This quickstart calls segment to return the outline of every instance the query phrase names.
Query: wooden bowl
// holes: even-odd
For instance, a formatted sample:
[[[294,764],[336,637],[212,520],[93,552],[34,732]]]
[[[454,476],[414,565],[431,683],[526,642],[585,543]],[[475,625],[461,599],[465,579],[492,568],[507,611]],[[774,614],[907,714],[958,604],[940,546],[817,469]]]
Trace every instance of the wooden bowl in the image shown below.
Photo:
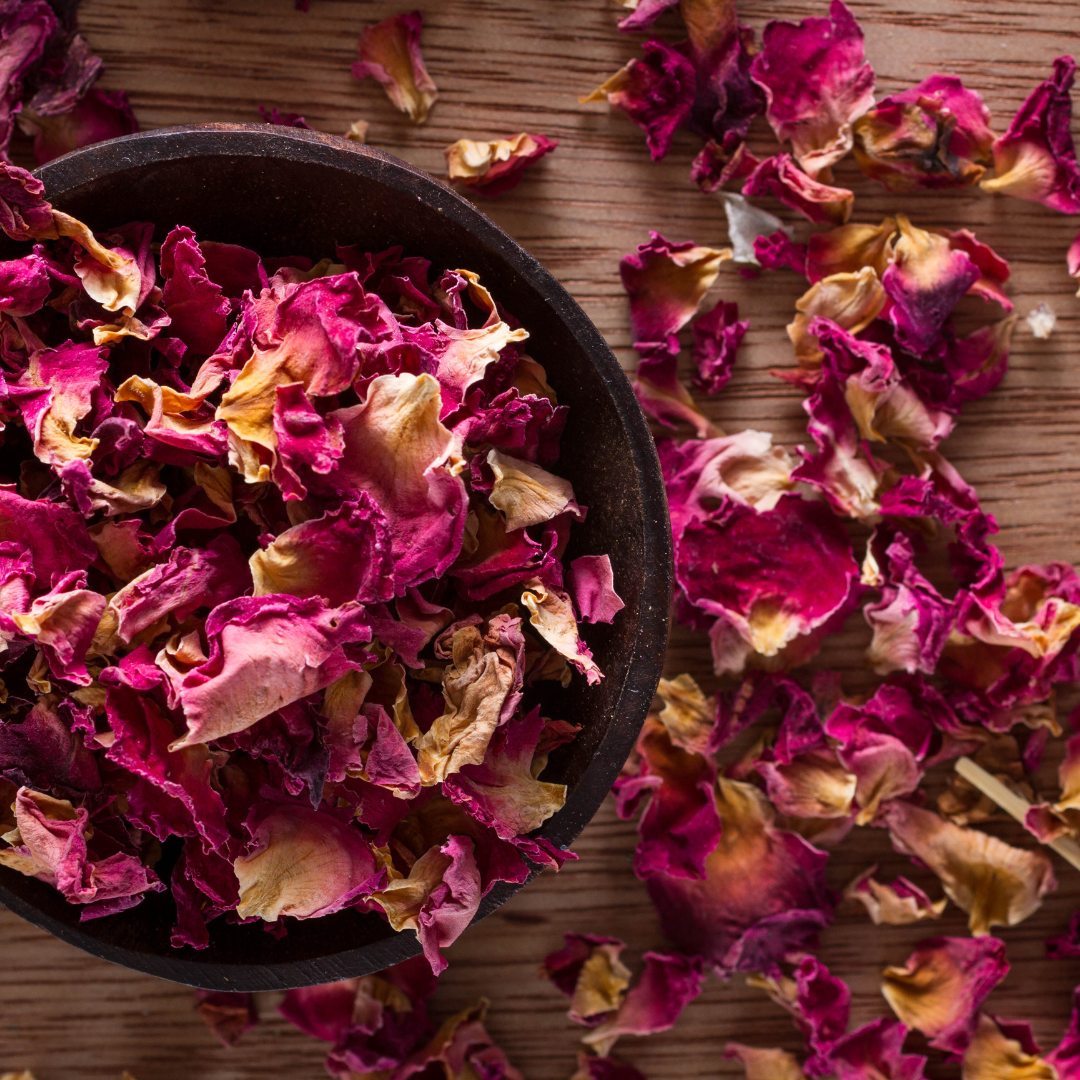
[[[559,469],[589,511],[585,523],[574,526],[567,556],[609,553],[625,608],[611,625],[586,626],[583,633],[606,677],[595,689],[578,676],[567,689],[556,686],[538,696],[545,715],[583,724],[580,737],[554,754],[544,778],[569,785],[567,804],[538,831],[560,847],[573,841],[598,809],[633,746],[659,680],[666,642],[671,583],[671,545],[665,492],[652,439],[627,379],[600,334],[561,285],[516,243],[465,199],[416,168],[377,150],[321,133],[267,125],[215,124],[171,128],[133,135],[73,152],[37,170],[52,204],[101,231],[134,220],[153,222],[159,242],[176,224],[192,226],[199,238],[243,244],[266,256],[305,255],[317,259],[333,253],[335,241],[377,252],[395,244],[431,260],[435,270],[463,267],[473,270],[530,332],[529,351],[545,368],[561,402],[570,406]],[[349,911],[305,921],[288,920],[288,935],[278,941],[257,925],[229,925],[223,917],[210,925],[210,947],[173,949],[168,941],[175,913],[169,893],[152,894],[128,912],[80,924],[79,909],[45,883],[0,867],[0,902],[22,917],[93,955],[160,977],[211,989],[243,991],[287,988],[364,975],[406,959],[420,951],[413,932],[395,933],[380,916]],[[475,919],[484,918],[522,886],[499,883],[483,901]]]

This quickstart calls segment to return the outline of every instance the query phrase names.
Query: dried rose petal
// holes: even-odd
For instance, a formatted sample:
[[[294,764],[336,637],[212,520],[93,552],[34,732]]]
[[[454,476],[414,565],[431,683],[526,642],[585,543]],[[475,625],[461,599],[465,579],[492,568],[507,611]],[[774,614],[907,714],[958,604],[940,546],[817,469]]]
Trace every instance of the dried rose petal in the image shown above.
[[[984,175],[994,137],[988,126],[990,115],[979,93],[966,89],[958,77],[936,74],[907,91],[884,98],[854,124],[855,156],[861,170],[895,193],[919,187],[930,189],[970,186]]]
[[[690,326],[693,337],[692,356],[697,372],[693,384],[705,393],[715,396],[730,380],[737,351],[749,326],[749,320],[738,320],[738,304],[719,301],[713,308],[696,319]]]
[[[258,1024],[259,1018],[254,997],[251,993],[235,993],[197,989],[195,993],[196,1009],[203,1021],[219,1041],[226,1047],[233,1046],[245,1032]]]
[[[729,182],[748,176],[760,162],[734,132],[728,132],[720,143],[711,138],[695,158],[691,168],[691,178],[705,193],[713,193],[725,187]]]
[[[672,744],[690,753],[704,755],[709,749],[716,717],[717,705],[715,698],[706,698],[693,678],[687,674],[681,674],[672,679],[661,678],[656,692],[665,704],[658,717],[666,730]]]
[[[571,1000],[568,1016],[572,1021],[593,1026],[599,1023],[620,1006],[631,979],[631,971],[618,959],[626,944],[619,939],[566,932],[564,949],[546,955],[540,971]]]
[[[906,1055],[901,1052],[907,1032],[905,1025],[883,1017],[864,1025],[835,1042],[830,1049],[830,1060],[838,1080],[861,1080],[868,1077],[887,1077],[891,1080],[922,1080],[926,1058],[918,1055]]]
[[[447,176],[452,181],[458,181],[471,190],[492,197],[516,187],[528,167],[558,146],[558,141],[539,134],[521,133],[502,139],[480,142],[467,139],[458,140],[444,151],[447,163]]]
[[[687,600],[701,611],[722,621],[745,643],[738,669],[752,653],[774,658],[786,648],[811,643],[813,634],[848,609],[858,573],[846,535],[828,508],[795,495],[782,495],[773,509],[757,511],[730,501],[705,520],[689,523],[676,539],[676,577]],[[783,559],[768,555],[784,551]]]
[[[904,215],[897,215],[900,236],[896,244],[894,258],[882,277],[882,283],[893,303],[888,314],[900,343],[918,356],[923,354],[935,343],[946,320],[957,302],[980,278],[980,270],[964,251],[953,249],[945,238],[914,227]]]
[[[865,267],[872,268],[879,280],[893,260],[897,222],[895,218],[884,218],[880,225],[848,224],[826,232],[819,232],[811,235],[807,246],[806,275],[812,283],[839,273],[856,273]]]
[[[89,814],[85,807],[75,808],[70,801],[58,799],[23,787],[17,792],[14,805],[16,831],[5,834],[9,847],[0,852],[0,863],[25,875],[37,877],[57,888],[70,903],[85,905],[82,919],[94,917],[94,908],[121,900],[120,910],[138,903],[147,891],[162,891],[165,885],[134,855],[119,850],[104,858],[94,858],[88,846]]]
[[[634,342],[661,343],[687,323],[697,311],[706,293],[716,279],[721,264],[732,256],[730,249],[713,249],[694,245],[691,241],[672,243],[656,232],[650,232],[650,240],[620,261],[620,274],[630,302],[631,328]]]
[[[794,1055],[780,1049],[761,1049],[749,1047],[736,1042],[729,1042],[725,1045],[724,1057],[738,1060],[744,1066],[746,1080],[804,1080],[804,1074]]]
[[[394,930],[410,929],[415,931],[433,972],[438,975],[447,965],[439,950],[453,943],[469,924],[476,913],[482,893],[480,875],[474,855],[472,842],[468,837],[450,836],[442,847],[432,847],[414,863],[407,877],[394,877],[383,890],[373,894],[373,900],[384,910]]]
[[[622,32],[634,32],[646,29],[665,11],[677,4],[680,0],[624,0],[623,7],[630,9],[631,14],[624,16],[617,25]]]
[[[947,903],[946,897],[933,903],[922,889],[903,877],[898,877],[890,884],[877,881],[874,876],[878,867],[872,866],[850,882],[844,891],[844,898],[857,901],[863,905],[875,925],[904,925],[930,918],[939,918]]]
[[[106,91],[94,86],[69,110],[58,114],[45,113],[34,108],[33,101],[17,115],[20,130],[34,139],[33,153],[37,164],[41,165],[75,149],[137,132],[141,129],[131,109],[127,94],[123,91]]]
[[[251,839],[249,850],[233,862],[241,891],[237,912],[242,918],[257,916],[271,923],[284,914],[303,919],[337,912],[377,888],[384,874],[370,845],[359,832],[330,815],[296,803],[258,803],[244,822]]]
[[[635,346],[640,356],[633,383],[634,391],[642,410],[669,428],[681,422],[687,423],[694,427],[699,438],[708,438],[716,433],[715,427],[697,408],[685,385],[678,377],[677,370],[680,348],[677,336],[672,333],[661,343],[639,343]]]
[[[463,1080],[467,1077],[477,1076],[492,1080],[523,1080],[521,1073],[511,1065],[505,1054],[494,1042],[483,1025],[489,1002],[481,998],[476,1006],[456,1014],[446,1020],[426,1046],[414,1052],[394,1074],[397,1080],[405,1080],[417,1074],[422,1075],[433,1067],[437,1075],[444,1075],[450,1080]]]
[[[925,1034],[933,1047],[959,1053],[968,1045],[977,1030],[979,1008],[989,993],[1009,972],[1004,943],[994,938],[967,939],[942,937],[921,941],[903,967],[887,967],[883,973],[882,993],[902,1023]]]
[[[832,187],[813,178],[799,168],[789,154],[780,154],[763,160],[749,176],[742,190],[745,196],[771,195],[813,222],[843,225],[850,216],[855,196],[847,189]]]
[[[896,850],[917,858],[939,877],[948,896],[969,915],[969,925],[975,935],[986,935],[994,925],[1012,926],[1024,920],[1040,906],[1044,895],[1056,889],[1057,884],[1049,859],[1043,852],[1021,850],[989,835],[945,821],[933,812],[900,800],[890,803],[884,810],[884,819]]]
[[[644,57],[633,59],[590,94],[579,99],[582,103],[606,100],[646,132],[646,141],[654,161],[661,160],[671,147],[675,132],[688,118],[695,97],[696,77],[693,63],[680,52],[662,41],[654,39],[642,44]]]
[[[813,1077],[825,1076],[833,1071],[832,1050],[847,1029],[850,1017],[851,993],[846,983],[829,973],[828,969],[813,957],[807,956],[798,962],[791,977],[750,976],[747,981],[764,989],[773,1000],[791,1013],[796,1025],[803,1034],[811,1053],[804,1064],[807,1074]]]
[[[352,74],[357,80],[373,77],[382,85],[391,101],[400,112],[406,113],[414,124],[423,124],[439,93],[424,64],[419,41],[424,17],[419,10],[393,16],[366,27],[362,32],[359,41],[359,60],[352,65]]]
[[[612,623],[615,617],[626,605],[615,591],[610,557],[606,554],[597,556],[581,556],[571,562],[567,580],[582,621]]]
[[[603,674],[593,659],[591,651],[587,645],[580,637],[571,599],[565,592],[548,587],[538,579],[531,579],[521,595],[521,602],[529,612],[529,622],[545,640],[577,670],[584,674],[589,684],[594,685],[603,678]]]
[[[1053,75],[1031,93],[1006,130],[993,144],[994,176],[980,182],[984,190],[1009,194],[1025,200],[1039,202],[1062,213],[1080,213],[1080,173],[1070,129],[1072,114],[1070,91],[1075,76],[1076,64],[1070,55],[1055,59]]]
[[[794,156],[813,180],[852,148],[852,123],[873,105],[874,72],[864,55],[862,33],[849,9],[839,0],[832,0],[829,18],[808,18],[797,24],[774,20],[767,24],[762,36],[762,48],[751,67],[753,79],[764,88],[768,103],[766,114],[780,142],[791,140]]]
[[[827,320],[843,331],[856,334],[866,328],[883,311],[889,299],[873,268],[864,267],[855,273],[837,273],[816,281],[805,294],[796,301],[796,315],[786,329],[794,347],[795,357],[800,367],[812,371],[820,365],[824,355],[818,338],[809,328],[815,319]]]
[[[545,782],[539,779],[547,760],[538,760],[537,746],[547,723],[536,708],[525,717],[508,722],[496,731],[488,746],[482,763],[464,765],[444,782],[443,793],[472,816],[492,829],[501,839],[513,842],[538,828],[564,805],[567,789],[565,785]],[[543,854],[532,852],[535,861],[550,862]]]
[[[988,1076],[1029,1080],[1058,1080],[1059,1073],[1050,1060],[1039,1057],[1039,1049],[1031,1035],[1030,1026],[1024,1023],[1011,1023],[981,1013],[974,1036],[963,1054],[962,1065],[965,1076]]]
[[[664,933],[681,948],[699,955],[718,972],[770,970],[787,951],[808,946],[831,919],[832,902],[822,874],[826,856],[796,834],[773,826],[771,810],[763,795],[751,785],[719,777],[717,802],[722,824],[720,842],[706,861],[704,881],[655,875],[646,880],[649,892],[658,912]]]
[[[174,750],[240,731],[284,705],[325,687],[358,664],[346,657],[343,645],[370,640],[370,629],[360,608],[329,608],[321,598],[299,600],[282,595],[236,599],[215,608],[204,625],[210,644],[209,657],[186,671],[179,668],[161,652],[156,660],[166,675],[170,700],[179,705],[187,722],[187,734],[173,743]]]
[[[615,786],[619,815],[625,818],[636,812],[643,798],[649,799],[638,823],[639,840],[634,857],[635,872],[642,878],[654,873],[689,879],[705,879],[708,858],[715,851],[721,832],[721,823],[714,795],[716,768],[708,758],[674,745],[664,724],[651,716],[646,722],[636,746],[640,761],[637,773],[620,777]]]
[[[700,958],[673,954],[646,952],[644,956],[645,969],[613,1016],[581,1039],[583,1043],[602,1055],[608,1054],[619,1037],[625,1035],[641,1036],[671,1029],[684,1009],[700,992],[705,978]]]

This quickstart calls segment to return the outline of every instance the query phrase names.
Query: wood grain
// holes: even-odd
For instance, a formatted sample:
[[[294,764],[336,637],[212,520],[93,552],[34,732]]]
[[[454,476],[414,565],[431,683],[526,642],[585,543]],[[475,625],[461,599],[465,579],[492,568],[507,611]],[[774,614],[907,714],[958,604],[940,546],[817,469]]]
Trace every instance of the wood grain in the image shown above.
[[[83,30],[108,63],[104,86],[128,90],[144,128],[191,121],[256,120],[259,103],[303,113],[315,127],[342,134],[358,116],[371,121],[371,142],[436,173],[442,170],[442,148],[453,140],[535,129],[562,141],[515,192],[482,207],[568,285],[628,367],[631,361],[626,306],[617,273],[618,258],[656,229],[675,239],[719,244],[727,238],[720,203],[695,191],[687,177],[695,140],[681,136],[663,164],[650,163],[639,131],[621,117],[576,101],[635,53],[637,42],[616,32],[616,0],[447,0],[425,6],[424,54],[442,94],[426,127],[411,129],[372,82],[357,85],[349,74],[359,28],[404,6],[383,1],[315,0],[306,16],[282,0],[84,0]],[[871,220],[900,207],[920,225],[969,226],[1013,263],[1012,294],[1021,315],[1046,299],[1060,318],[1051,340],[1039,343],[1020,325],[1007,380],[990,398],[968,407],[945,451],[998,518],[1007,563],[1080,558],[1080,534],[1072,519],[1080,473],[1078,305],[1063,259],[1078,224],[1035,205],[968,192],[889,197],[845,165],[837,175],[856,189],[856,219]],[[190,991],[89,958],[0,911],[5,976],[0,982],[0,1070],[33,1067],[39,1080],[103,1080],[128,1067],[141,1080],[314,1080],[323,1075],[321,1046],[277,1019],[272,996],[260,1001],[265,1022],[228,1052],[216,1044],[193,1012]],[[568,929],[618,934],[630,942],[631,959],[663,943],[651,907],[629,864],[635,836],[607,804],[576,845],[581,861],[542,878],[455,945],[434,1006],[444,1016],[482,993],[493,1000],[490,1028],[529,1080],[562,1080],[571,1075],[579,1033],[565,1020],[565,1000],[536,976],[536,965]],[[984,93],[1000,128],[1058,55],[1075,47],[1080,25],[1076,4],[1056,0],[854,0],[882,94],[941,70],[959,74]],[[705,409],[723,428],[763,427],[789,446],[806,439],[798,396],[767,375],[791,362],[783,327],[802,288],[795,276],[779,272],[749,283],[727,268],[716,290],[752,319],[735,378]],[[740,982],[711,980],[671,1033],[624,1042],[617,1050],[654,1080],[736,1075],[721,1055],[726,1039],[798,1050],[800,1042],[786,1014]],[[1080,875],[1058,860],[1059,890],[1035,917],[1005,934],[1013,971],[989,1003],[1000,1016],[1032,1019],[1045,1047],[1056,1042],[1067,1016],[1069,991],[1080,979],[1080,961],[1044,961],[1042,939],[1063,930],[1080,894]],[[822,958],[853,985],[856,1023],[886,1011],[877,989],[880,966],[903,961],[922,929],[877,930],[859,913],[844,907],[823,939]],[[911,871],[878,830],[861,829],[836,851],[828,868],[838,888],[874,860],[889,874]],[[843,667],[849,687],[863,681],[859,655],[867,636],[855,618],[819,661]],[[701,636],[675,629],[669,670],[690,670],[710,684],[707,648]],[[744,0],[742,19],[759,29],[767,18],[823,14],[824,2]],[[931,932],[964,934],[964,918],[952,907]],[[991,830],[1026,844],[1017,826],[1002,823]],[[1054,773],[1048,762],[1039,779],[1049,787]],[[764,127],[755,133],[766,151],[770,141]],[[935,1062],[932,1075],[957,1074]],[[673,18],[659,32],[678,33]],[[976,301],[970,317],[987,317]]]

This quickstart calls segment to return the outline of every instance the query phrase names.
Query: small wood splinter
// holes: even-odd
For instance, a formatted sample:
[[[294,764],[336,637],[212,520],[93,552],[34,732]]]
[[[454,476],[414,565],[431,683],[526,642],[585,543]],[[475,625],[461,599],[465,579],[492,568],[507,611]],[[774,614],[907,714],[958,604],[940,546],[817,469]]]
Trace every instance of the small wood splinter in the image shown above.
[[[969,758],[964,756],[956,760],[955,771],[1019,822],[1023,824],[1027,811],[1031,808],[1031,804]],[[1070,837],[1060,837],[1047,844],[1073,866],[1080,871],[1080,843]]]

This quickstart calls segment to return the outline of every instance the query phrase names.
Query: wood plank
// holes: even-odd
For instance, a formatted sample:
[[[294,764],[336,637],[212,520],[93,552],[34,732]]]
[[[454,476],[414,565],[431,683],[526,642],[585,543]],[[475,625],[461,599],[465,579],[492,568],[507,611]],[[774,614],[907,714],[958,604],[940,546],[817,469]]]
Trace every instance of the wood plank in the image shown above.
[[[372,143],[441,175],[443,147],[455,139],[537,129],[562,141],[514,193],[481,206],[548,266],[577,297],[628,367],[632,364],[625,300],[618,279],[617,260],[656,228],[673,238],[721,244],[727,237],[720,202],[697,192],[687,178],[695,140],[681,135],[664,163],[651,164],[637,128],[602,107],[576,101],[635,53],[638,39],[617,34],[615,0],[444,0],[425,11],[424,53],[442,94],[426,127],[411,129],[371,81],[358,85],[349,74],[359,28],[404,6],[379,0],[314,0],[306,16],[284,0],[84,0],[83,30],[109,64],[103,86],[127,89],[144,127],[194,121],[256,120],[259,103],[303,113],[316,128],[341,133],[359,116],[370,121]],[[856,218],[869,221],[900,207],[920,225],[969,226],[1013,263],[1013,297],[1021,314],[1047,299],[1060,317],[1051,340],[1038,343],[1022,325],[1017,331],[1010,373],[996,394],[969,407],[944,449],[999,520],[1006,563],[1080,558],[1080,533],[1070,521],[1080,479],[1078,305],[1063,260],[1078,223],[1038,206],[969,192],[889,197],[846,164],[837,173],[857,191]],[[142,1080],[312,1080],[323,1075],[322,1048],[275,1017],[272,995],[260,1001],[266,1021],[229,1052],[216,1044],[192,1011],[191,991],[90,959],[0,910],[5,976],[0,987],[0,1069],[34,1067],[39,1080],[116,1078],[125,1067]],[[630,942],[630,959],[664,943],[644,890],[631,871],[634,832],[607,804],[576,845],[582,861],[541,879],[455,945],[434,1006],[441,1017],[483,993],[494,1001],[489,1027],[530,1080],[563,1080],[572,1073],[578,1031],[565,1020],[565,1000],[536,976],[536,965],[568,929],[618,934]],[[939,69],[960,75],[985,94],[999,130],[1057,55],[1075,47],[1080,21],[1076,5],[1058,0],[854,0],[882,93],[905,87]],[[789,447],[806,439],[799,397],[767,374],[791,363],[784,328],[802,286],[793,275],[777,273],[749,282],[727,267],[716,291],[752,319],[734,380],[706,409],[723,428],[763,427]],[[738,1075],[721,1056],[726,1039],[797,1050],[800,1042],[786,1014],[739,981],[711,981],[671,1033],[621,1043],[617,1051],[655,1080]],[[1014,969],[989,1004],[1001,1016],[1032,1019],[1045,1046],[1054,1044],[1067,1017],[1069,992],[1080,979],[1080,961],[1044,961],[1043,937],[1063,930],[1080,894],[1080,876],[1059,864],[1060,889],[1036,916],[1004,934]],[[854,987],[856,1023],[886,1012],[876,984],[881,965],[902,962],[924,928],[874,929],[861,912],[844,906],[823,940],[822,957]],[[832,885],[841,887],[872,861],[927,882],[892,852],[881,830],[860,829],[835,853],[828,868]],[[855,618],[818,662],[843,667],[848,687],[864,683],[860,654],[868,636]],[[669,672],[690,670],[711,687],[707,646],[701,636],[677,628],[672,639]],[[823,2],[745,0],[742,19],[759,29],[767,18],[822,14]],[[930,933],[965,933],[964,917],[952,907]],[[1020,827],[1006,823],[990,829],[1025,844]],[[1054,781],[1051,761],[1038,777],[1045,791]],[[754,136],[768,153],[768,132],[760,125]],[[677,34],[677,21],[665,18],[660,33]]]

